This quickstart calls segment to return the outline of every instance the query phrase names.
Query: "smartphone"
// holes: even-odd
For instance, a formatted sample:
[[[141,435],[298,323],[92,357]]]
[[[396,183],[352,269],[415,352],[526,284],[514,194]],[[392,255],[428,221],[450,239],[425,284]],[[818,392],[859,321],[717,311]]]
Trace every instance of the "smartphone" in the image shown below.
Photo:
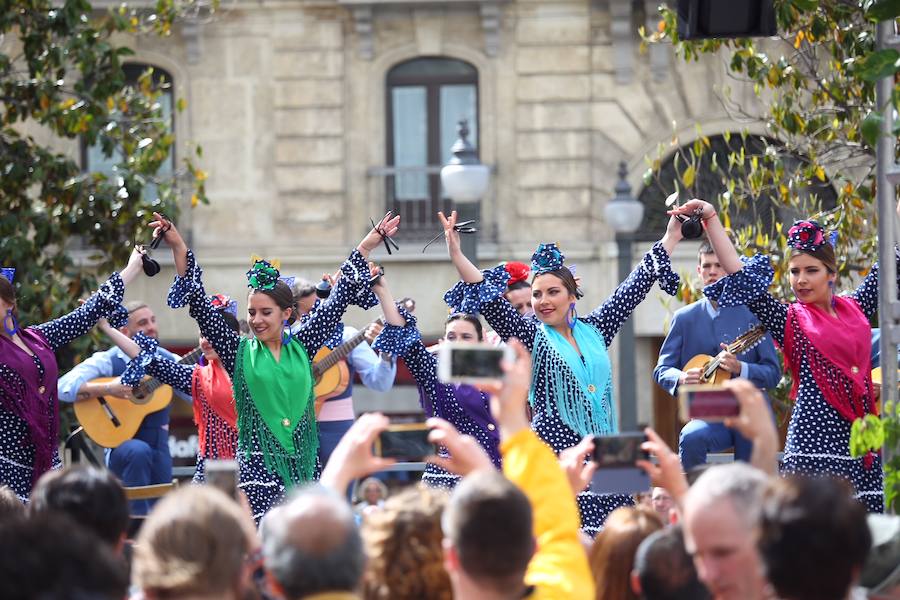
[[[684,385],[679,388],[679,417],[684,421],[695,419],[707,421],[721,421],[727,418],[739,416],[740,406],[736,397],[732,391],[721,386],[713,385]]]
[[[437,447],[427,440],[430,430],[424,423],[405,423],[403,424],[392,424],[376,438],[374,453],[384,458],[393,458],[400,462],[422,462],[426,456],[437,454]]]
[[[238,496],[237,491],[238,487],[238,466],[236,460],[207,460],[205,463],[205,476],[207,484],[219,489],[231,498],[237,500]]]
[[[514,352],[508,346],[498,347],[490,344],[457,342],[446,342],[441,344],[438,350],[438,379],[445,383],[479,383],[502,380],[504,376],[504,371],[502,365],[505,360],[514,360]]]
[[[591,482],[591,492],[607,494],[630,494],[650,490],[650,476],[642,469],[636,466],[637,460],[649,460],[649,454],[640,447],[647,440],[643,432],[627,432],[619,434],[594,437],[593,461],[599,466]]]

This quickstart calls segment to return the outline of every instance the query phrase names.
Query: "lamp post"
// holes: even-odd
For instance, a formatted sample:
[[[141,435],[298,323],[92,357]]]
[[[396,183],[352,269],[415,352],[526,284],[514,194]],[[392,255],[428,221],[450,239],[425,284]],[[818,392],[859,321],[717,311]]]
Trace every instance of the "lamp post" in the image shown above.
[[[631,187],[627,181],[627,167],[624,161],[619,163],[618,180],[614,189],[615,195],[604,207],[604,218],[616,233],[618,264],[618,282],[624,281],[632,269],[632,250],[633,234],[640,226],[643,218],[644,208],[643,204],[633,197]],[[634,321],[629,317],[620,329],[618,336],[618,372],[619,422],[621,431],[629,431],[637,428],[637,411]]]
[[[458,216],[458,221],[479,220],[479,203],[486,192],[489,184],[490,168],[479,161],[476,151],[467,139],[469,132],[467,119],[458,121],[458,138],[451,148],[453,156],[441,170],[441,182],[445,193],[454,203]],[[477,265],[477,233],[461,236],[461,250],[468,259]]]

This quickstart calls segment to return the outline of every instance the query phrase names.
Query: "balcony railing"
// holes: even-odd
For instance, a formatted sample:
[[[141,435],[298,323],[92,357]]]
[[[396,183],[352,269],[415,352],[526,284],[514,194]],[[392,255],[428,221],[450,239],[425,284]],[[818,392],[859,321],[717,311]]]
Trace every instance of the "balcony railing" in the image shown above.
[[[370,188],[375,195],[383,197],[383,205],[385,209],[401,215],[402,226],[398,234],[398,238],[413,241],[429,240],[440,228],[435,214],[439,211],[453,211],[453,202],[443,194],[440,178],[441,165],[428,165],[426,166],[391,166],[370,168],[368,174],[373,184]]]

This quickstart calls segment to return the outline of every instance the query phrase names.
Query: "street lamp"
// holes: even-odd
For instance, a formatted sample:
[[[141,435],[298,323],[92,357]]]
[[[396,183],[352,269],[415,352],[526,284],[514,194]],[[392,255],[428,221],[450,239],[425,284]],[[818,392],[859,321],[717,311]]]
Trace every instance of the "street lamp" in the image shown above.
[[[467,139],[469,132],[467,120],[463,119],[458,122],[458,138],[451,148],[453,156],[441,170],[441,182],[445,193],[454,203],[458,216],[458,221],[479,220],[479,203],[486,193],[489,184],[490,168],[479,161],[476,151]],[[477,233],[461,236],[461,249],[464,255],[477,266]]]
[[[615,195],[604,207],[604,218],[616,233],[618,264],[618,282],[624,281],[632,269],[632,250],[633,234],[640,226],[643,219],[644,205],[633,197],[631,187],[627,181],[627,166],[623,160],[618,167],[618,180],[615,186]],[[620,329],[618,336],[619,389],[618,394],[620,411],[619,415],[620,429],[624,431],[636,430],[637,424],[637,412],[634,321],[629,317]]]

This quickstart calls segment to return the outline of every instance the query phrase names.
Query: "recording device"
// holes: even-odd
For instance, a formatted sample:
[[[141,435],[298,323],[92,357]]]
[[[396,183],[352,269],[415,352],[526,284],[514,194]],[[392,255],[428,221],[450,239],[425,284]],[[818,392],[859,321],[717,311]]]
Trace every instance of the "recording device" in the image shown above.
[[[207,460],[205,463],[205,476],[207,484],[220,490],[233,499],[237,500],[238,478],[238,466],[236,460]]]
[[[500,380],[504,378],[503,361],[514,361],[514,352],[508,346],[500,347],[483,343],[447,342],[440,345],[438,352],[438,379],[445,383],[482,383]]]
[[[650,476],[642,469],[636,466],[637,460],[649,460],[649,454],[640,447],[646,440],[646,436],[641,432],[628,432],[620,434],[594,437],[594,449],[592,459],[597,465],[597,470],[592,480],[590,488],[594,493],[615,494],[630,494],[650,490]]]
[[[392,424],[376,438],[374,452],[378,456],[395,459],[400,462],[422,462],[426,456],[437,454],[437,447],[427,440],[430,430],[424,423],[404,423],[402,424]]]
[[[731,390],[717,385],[682,385],[679,389],[679,415],[682,420],[698,419],[706,421],[721,421],[727,418],[736,417],[740,414],[740,406],[737,398]]]

